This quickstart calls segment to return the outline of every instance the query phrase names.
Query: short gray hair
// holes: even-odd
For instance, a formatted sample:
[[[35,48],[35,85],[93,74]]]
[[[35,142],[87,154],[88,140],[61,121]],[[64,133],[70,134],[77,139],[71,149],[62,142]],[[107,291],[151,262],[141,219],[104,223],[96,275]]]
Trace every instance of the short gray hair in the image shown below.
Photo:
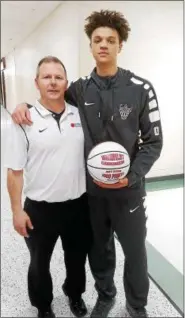
[[[50,63],[52,62],[56,63],[61,64],[65,72],[67,78],[67,72],[65,67],[61,60],[54,56],[45,56],[47,57],[42,58],[39,62],[37,66],[36,73],[36,77],[40,76],[39,75],[39,70],[40,66],[44,63]]]

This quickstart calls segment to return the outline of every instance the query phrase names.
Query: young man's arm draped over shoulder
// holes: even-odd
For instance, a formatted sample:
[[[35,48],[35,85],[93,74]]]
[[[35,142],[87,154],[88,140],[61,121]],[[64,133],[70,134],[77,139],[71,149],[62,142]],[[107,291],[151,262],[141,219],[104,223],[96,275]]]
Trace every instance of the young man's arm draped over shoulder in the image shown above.
[[[13,214],[13,222],[15,230],[21,235],[28,237],[27,228],[28,226],[31,230],[33,227],[31,221],[29,217],[23,209],[22,204],[23,179],[23,170],[26,164],[27,160],[27,152],[28,142],[26,138],[24,130],[20,126],[16,125],[12,122],[7,132],[7,139],[5,155],[5,165],[8,169],[7,174],[7,186],[10,198],[11,203],[11,207]]]
[[[12,118],[15,124],[27,125],[31,126],[32,125],[32,121],[29,109],[31,105],[30,105],[27,103],[20,103],[22,104],[18,104],[12,114]],[[70,104],[74,106],[78,107],[77,103],[76,86],[76,82],[72,82],[69,87],[65,93],[65,101]]]
[[[128,179],[128,186],[132,186],[149,172],[154,163],[160,156],[163,144],[163,140],[159,109],[158,107],[158,103],[155,91],[152,85],[150,84],[150,88],[146,91],[143,87],[143,96],[141,105],[140,118],[140,128],[141,134],[140,139],[141,137],[142,142],[134,160],[132,163],[129,174],[127,175]],[[153,96],[150,99],[150,93]]]
[[[69,87],[65,93],[65,101],[70,104],[74,106],[78,107],[77,100],[76,84],[78,82],[72,82]]]

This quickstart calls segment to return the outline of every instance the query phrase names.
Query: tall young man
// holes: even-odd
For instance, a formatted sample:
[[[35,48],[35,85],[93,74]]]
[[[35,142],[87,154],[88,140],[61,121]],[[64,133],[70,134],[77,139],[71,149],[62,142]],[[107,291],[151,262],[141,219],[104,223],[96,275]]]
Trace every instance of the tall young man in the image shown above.
[[[8,187],[13,215],[13,223],[16,230],[20,235],[24,236],[31,258],[28,275],[28,287],[29,297],[32,305],[38,308],[38,317],[48,318],[55,317],[51,307],[53,297],[52,288],[52,281],[50,271],[50,261],[56,241],[60,237],[63,245],[66,270],[66,280],[62,287],[64,292],[69,298],[70,309],[78,317],[84,316],[87,312],[85,304],[81,296],[85,289],[85,262],[91,242],[91,231],[86,190],[84,155],[84,136],[77,107],[65,103],[64,94],[67,88],[67,75],[63,64],[58,58],[50,56],[42,59],[37,66],[36,85],[40,93],[40,99],[29,109],[34,122],[31,127],[23,125],[19,127],[13,123],[10,129],[9,140],[7,146],[6,166],[8,167]],[[26,184],[25,188],[26,200],[23,208],[21,201],[23,185],[23,171],[24,171]]]
[[[93,317],[106,317],[114,302],[116,291],[114,282],[115,262],[115,250],[113,232],[116,232],[125,256],[124,277],[124,284],[126,299],[126,307],[131,315],[138,317],[147,315],[145,308],[149,289],[149,282],[147,270],[147,259],[145,246],[146,230],[146,221],[144,200],[146,195],[145,188],[145,176],[160,155],[162,147],[162,135],[160,117],[157,98],[154,88],[150,82],[122,68],[117,66],[117,56],[121,51],[123,42],[127,40],[130,29],[128,22],[120,12],[102,10],[98,12],[93,12],[86,20],[85,31],[90,40],[90,46],[96,65],[90,76],[82,78],[71,84],[65,95],[66,101],[78,106],[85,138],[85,160],[93,146],[102,141],[111,141],[118,142],[126,148],[130,156],[131,162],[130,170],[127,176],[116,184],[110,185],[94,182],[87,171],[87,187],[89,198],[94,239],[94,245],[89,257],[91,268],[95,281],[95,286],[98,293],[98,299],[91,315]],[[31,120],[29,112],[25,105],[19,105],[12,115],[15,122],[30,124]]]

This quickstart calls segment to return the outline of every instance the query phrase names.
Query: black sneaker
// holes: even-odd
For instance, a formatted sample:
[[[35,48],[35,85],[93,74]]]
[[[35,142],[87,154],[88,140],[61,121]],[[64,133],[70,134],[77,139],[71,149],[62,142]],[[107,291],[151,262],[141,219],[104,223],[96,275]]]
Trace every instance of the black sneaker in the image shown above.
[[[77,317],[82,317],[86,315],[87,313],[87,309],[85,304],[82,298],[81,298],[78,300],[72,300],[70,297],[69,299],[69,305],[72,313]]]
[[[99,317],[107,317],[109,312],[114,305],[116,300],[114,296],[114,298],[104,298],[98,297],[98,298],[95,305],[93,309],[90,317],[92,318]]]
[[[77,317],[82,317],[86,315],[87,313],[87,309],[85,304],[82,298],[81,297],[78,299],[73,299],[67,295],[67,292],[65,288],[65,284],[63,284],[62,288],[65,295],[68,297],[70,309],[73,314]]]
[[[148,317],[147,312],[145,308],[146,307],[142,307],[136,308],[132,307],[128,302],[127,300],[126,302],[126,308],[128,312],[131,316],[132,317]]]
[[[50,307],[49,309],[45,310],[39,310],[38,308],[38,318],[55,318],[56,317],[54,313]]]

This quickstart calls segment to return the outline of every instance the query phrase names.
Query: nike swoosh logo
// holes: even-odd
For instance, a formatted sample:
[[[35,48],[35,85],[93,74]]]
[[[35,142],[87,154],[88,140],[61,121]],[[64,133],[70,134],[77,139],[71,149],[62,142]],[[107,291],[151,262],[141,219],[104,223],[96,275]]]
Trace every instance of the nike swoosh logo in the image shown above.
[[[131,213],[138,209],[139,207],[138,205],[136,208],[132,209],[130,209],[130,213]]]
[[[96,104],[94,103],[89,103],[85,102],[86,107],[87,106]]]
[[[40,133],[46,130],[48,128],[44,128],[46,129],[39,130]]]

